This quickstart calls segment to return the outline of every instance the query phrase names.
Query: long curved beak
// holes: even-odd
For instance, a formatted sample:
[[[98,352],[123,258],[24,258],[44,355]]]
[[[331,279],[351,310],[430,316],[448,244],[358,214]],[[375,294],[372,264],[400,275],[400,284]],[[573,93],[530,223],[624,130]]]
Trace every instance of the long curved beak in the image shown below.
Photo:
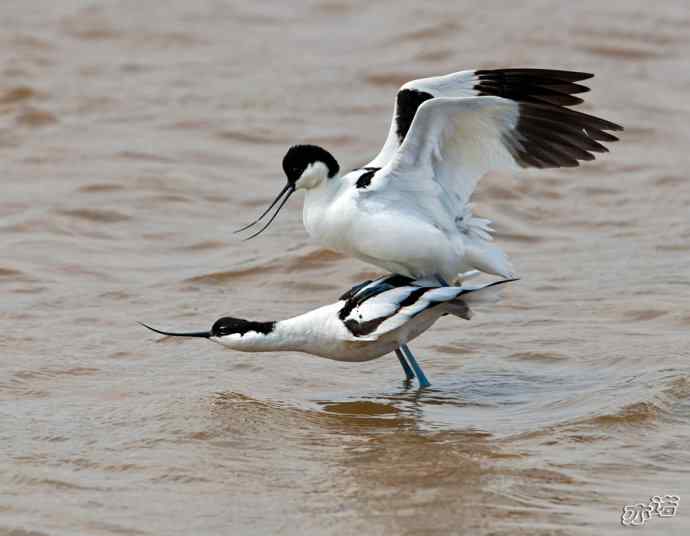
[[[269,227],[289,198],[295,191],[295,187],[288,183],[281,191],[268,208],[255,220],[249,224],[235,231],[235,233],[238,233],[248,229],[261,221],[271,210],[276,204],[280,203],[273,215],[265,225],[258,231],[247,238],[243,239],[246,241],[256,237]]]
[[[192,337],[209,338],[213,335],[210,331],[196,332],[186,332],[182,333],[170,332],[163,331],[156,329],[141,322],[137,322],[141,325],[152,331],[163,335],[170,336]]]

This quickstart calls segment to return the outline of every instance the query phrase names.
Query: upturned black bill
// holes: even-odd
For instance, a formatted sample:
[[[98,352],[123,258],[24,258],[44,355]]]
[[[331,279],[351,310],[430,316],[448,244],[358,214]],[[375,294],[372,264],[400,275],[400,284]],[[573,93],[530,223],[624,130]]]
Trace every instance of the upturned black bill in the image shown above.
[[[156,329],[141,322],[137,322],[141,325],[147,328],[152,331],[163,335],[170,336],[192,337],[209,338],[212,336],[211,331],[195,332],[186,332],[182,333],[170,332],[163,331]]]
[[[294,193],[295,189],[291,184],[287,184],[281,191],[271,204],[256,220],[234,232],[238,233],[248,229],[261,221],[271,210],[274,206],[280,202],[279,206],[266,224],[258,231],[245,239],[245,241],[253,238],[257,236],[267,229],[274,220],[291,195]]]

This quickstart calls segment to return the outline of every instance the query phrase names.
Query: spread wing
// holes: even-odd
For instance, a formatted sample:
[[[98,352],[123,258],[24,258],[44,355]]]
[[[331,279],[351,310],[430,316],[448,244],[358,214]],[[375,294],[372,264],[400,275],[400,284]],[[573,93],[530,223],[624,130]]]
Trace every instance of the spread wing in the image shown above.
[[[563,107],[539,103],[517,102],[499,97],[482,96],[467,98],[436,98],[425,101],[419,106],[405,139],[389,163],[376,175],[369,191],[376,192],[392,199],[402,195],[413,202],[410,192],[416,192],[416,203],[430,204],[431,198],[441,201],[452,214],[461,214],[480,178],[490,170],[507,169],[518,169],[522,167],[570,167],[579,165],[579,160],[594,160],[593,152],[603,152],[607,149],[597,141],[616,139],[606,131],[621,129],[617,124]]]
[[[403,142],[422,103],[433,98],[461,98],[483,96],[497,96],[511,101],[546,105],[562,108],[579,104],[584,101],[573,95],[589,91],[589,88],[576,82],[592,78],[593,74],[569,71],[540,69],[514,68],[516,69],[472,70],[461,71],[442,76],[421,79],[408,82],[401,87],[396,96],[392,120],[387,138],[381,151],[366,167],[379,169],[389,163]],[[604,141],[615,141],[614,137],[608,134]]]

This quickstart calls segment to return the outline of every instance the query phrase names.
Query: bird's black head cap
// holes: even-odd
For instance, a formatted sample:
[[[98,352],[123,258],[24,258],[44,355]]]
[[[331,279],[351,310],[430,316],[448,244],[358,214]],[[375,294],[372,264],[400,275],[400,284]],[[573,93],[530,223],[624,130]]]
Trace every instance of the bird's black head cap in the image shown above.
[[[289,198],[298,188],[298,184],[308,166],[316,162],[322,162],[326,167],[329,179],[333,177],[339,172],[339,165],[333,156],[323,148],[313,145],[295,145],[290,148],[284,157],[282,165],[287,178],[287,183],[270,205],[257,219],[234,232],[242,232],[254,226],[264,219],[277,204],[278,207],[265,225],[258,231],[249,236],[246,240],[256,237],[269,227]],[[316,176],[317,182],[321,180],[322,176]],[[301,186],[307,187],[309,181]]]
[[[285,173],[290,184],[294,185],[308,166],[315,162],[322,162],[328,167],[328,177],[332,178],[338,173],[340,168],[338,163],[331,153],[319,146],[306,144],[301,145],[295,145],[291,147],[284,156],[282,165]]]
[[[243,319],[231,317],[223,317],[216,321],[211,328],[211,336],[216,337],[221,337],[233,334],[243,335],[249,332],[254,332],[266,335],[272,332],[275,326],[275,322],[261,322],[251,321]]]

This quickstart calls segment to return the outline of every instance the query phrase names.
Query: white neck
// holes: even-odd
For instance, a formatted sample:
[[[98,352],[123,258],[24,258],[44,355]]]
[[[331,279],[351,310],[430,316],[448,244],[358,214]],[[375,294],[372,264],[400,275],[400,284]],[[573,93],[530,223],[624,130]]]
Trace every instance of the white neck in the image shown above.
[[[322,182],[317,186],[306,191],[304,200],[303,211],[303,222],[309,235],[322,242],[327,243],[321,235],[329,233],[326,225],[330,220],[326,217],[328,210],[331,206],[332,202],[337,196],[340,190],[343,185],[343,181],[339,178],[332,178]]]
[[[296,181],[295,186],[298,189],[303,189],[310,190],[318,187],[323,183],[328,181],[328,175],[329,171],[327,166],[323,162],[317,161],[308,165],[298,180]]]
[[[211,339],[227,347],[244,352],[298,351],[319,355],[324,348],[324,344],[329,338],[328,328],[329,320],[334,315],[330,310],[334,305],[329,305],[289,319],[278,321],[270,333],[266,334],[249,331],[243,335],[235,334]]]

